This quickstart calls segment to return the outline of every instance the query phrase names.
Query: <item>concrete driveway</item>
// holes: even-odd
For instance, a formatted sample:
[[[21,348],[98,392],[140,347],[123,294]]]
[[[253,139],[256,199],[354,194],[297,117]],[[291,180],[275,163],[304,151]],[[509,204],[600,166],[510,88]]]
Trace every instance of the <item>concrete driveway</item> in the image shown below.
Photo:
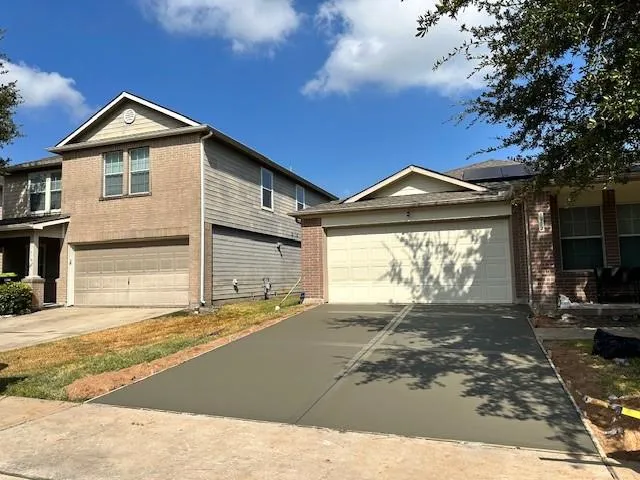
[[[594,445],[537,343],[526,318],[528,310],[516,307],[480,306],[360,306],[324,305],[142,381],[97,399],[97,403],[269,421],[353,431],[373,432],[593,454]]]
[[[168,314],[180,310],[173,308],[100,308],[69,307],[67,308],[52,308],[26,315],[6,318],[0,318],[0,351],[5,351],[51,341],[137,322]]]

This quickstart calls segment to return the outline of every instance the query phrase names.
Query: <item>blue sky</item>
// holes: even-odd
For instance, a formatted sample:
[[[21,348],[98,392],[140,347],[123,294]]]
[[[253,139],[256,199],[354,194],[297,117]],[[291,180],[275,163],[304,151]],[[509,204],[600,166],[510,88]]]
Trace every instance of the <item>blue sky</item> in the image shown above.
[[[0,50],[10,56],[9,75],[17,79],[26,100],[16,116],[24,134],[6,152],[16,163],[47,156],[46,148],[53,145],[124,89],[215,127],[340,196],[351,194],[411,163],[442,171],[468,163],[467,155],[491,144],[500,130],[490,126],[458,127],[448,120],[459,111],[458,100],[482,87],[477,80],[465,78],[470,65],[458,61],[437,72],[432,72],[431,63],[461,39],[454,24],[443,25],[432,37],[422,40],[414,39],[415,17],[434,0],[323,0],[112,0],[108,2],[24,0],[5,4],[0,26],[7,31]],[[472,12],[462,21],[483,22],[483,16]],[[490,156],[473,158],[477,162]]]

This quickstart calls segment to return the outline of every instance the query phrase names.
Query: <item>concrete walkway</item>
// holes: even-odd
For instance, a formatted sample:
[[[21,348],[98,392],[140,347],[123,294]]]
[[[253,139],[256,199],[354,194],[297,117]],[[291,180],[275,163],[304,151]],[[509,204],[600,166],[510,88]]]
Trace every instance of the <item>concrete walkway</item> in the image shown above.
[[[28,346],[120,326],[145,320],[168,314],[180,310],[173,308],[102,308],[69,307],[65,308],[52,308],[26,315],[4,318],[0,318],[0,351],[4,351]]]
[[[535,333],[538,338],[542,340],[582,340],[593,339],[596,329],[595,327],[558,327],[556,328],[536,328]],[[640,327],[605,327],[603,330],[617,335],[640,338]]]
[[[269,423],[131,409],[102,405],[65,403],[6,397],[0,399],[0,465],[0,478],[77,479],[154,479],[177,478],[188,480],[211,479],[290,479],[327,480],[384,479],[403,480],[451,478],[545,480],[573,479],[608,480],[613,477],[596,456],[571,455],[541,451],[444,442],[372,434],[344,433],[330,430]],[[624,479],[638,478],[632,470],[620,468],[617,473]]]

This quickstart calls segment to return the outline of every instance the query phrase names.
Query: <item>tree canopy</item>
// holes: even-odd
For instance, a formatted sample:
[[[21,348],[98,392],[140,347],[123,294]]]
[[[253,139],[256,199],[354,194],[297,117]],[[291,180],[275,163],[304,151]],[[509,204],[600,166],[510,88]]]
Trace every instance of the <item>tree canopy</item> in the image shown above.
[[[475,97],[463,102],[464,108],[460,118],[506,126],[509,132],[482,151],[487,152],[515,146],[520,153],[513,159],[525,161],[536,174],[535,187],[542,187],[552,183],[580,188],[592,184],[624,181],[631,166],[639,162],[640,132],[640,2],[636,0],[438,0],[433,8],[418,18],[417,36],[429,39],[429,32],[444,19],[456,19],[468,8],[484,13],[488,21],[478,25],[457,24],[468,39],[433,66],[438,69],[455,57],[462,56],[474,66],[472,75],[482,75],[486,86]]]
[[[7,72],[5,65],[7,57],[0,52],[0,172],[9,160],[3,154],[3,150],[16,138],[20,135],[18,127],[14,121],[14,117],[17,106],[21,103],[21,98],[15,82],[5,81],[4,77]],[[3,33],[0,29],[0,41],[3,37]]]

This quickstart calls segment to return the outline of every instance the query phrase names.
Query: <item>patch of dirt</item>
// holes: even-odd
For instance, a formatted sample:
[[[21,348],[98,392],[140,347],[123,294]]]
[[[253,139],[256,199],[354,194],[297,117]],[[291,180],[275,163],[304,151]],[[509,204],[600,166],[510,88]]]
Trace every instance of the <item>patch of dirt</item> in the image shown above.
[[[123,386],[128,385],[154,374],[185,362],[199,355],[215,349],[263,329],[267,328],[313,307],[313,305],[301,310],[263,323],[244,330],[240,332],[180,351],[168,356],[149,362],[132,366],[121,370],[85,377],[77,380],[66,387],[67,396],[69,401],[82,401],[102,395]]]
[[[596,366],[591,364],[583,358],[581,352],[573,348],[568,347],[561,342],[546,342],[545,346],[553,362],[576,402],[586,418],[587,422],[607,455],[618,460],[640,461],[640,421],[623,415],[615,422],[615,415],[612,410],[583,402],[585,395],[595,398],[606,400],[608,395],[601,385]],[[640,409],[640,397],[626,397],[617,402],[623,406],[633,409]],[[624,434],[613,437],[607,437],[604,433],[614,427],[620,427],[624,428]]]

